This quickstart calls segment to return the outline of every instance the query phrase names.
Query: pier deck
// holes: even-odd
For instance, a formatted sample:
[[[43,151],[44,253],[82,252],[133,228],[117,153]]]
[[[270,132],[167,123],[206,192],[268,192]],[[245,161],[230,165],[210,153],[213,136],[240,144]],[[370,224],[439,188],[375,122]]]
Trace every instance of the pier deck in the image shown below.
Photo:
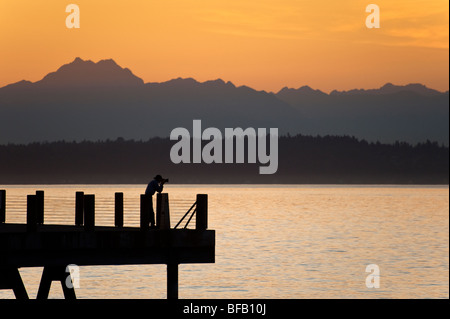
[[[95,226],[95,206],[88,200],[83,205],[83,223],[78,222],[78,225],[43,225],[43,205],[39,205],[39,199],[29,194],[27,212],[27,224],[13,224],[0,221],[0,289],[13,289],[17,298],[27,299],[28,297],[18,269],[22,267],[44,267],[37,299],[47,299],[52,281],[60,281],[66,298],[75,298],[75,290],[71,287],[65,287],[68,275],[65,268],[69,265],[86,266],[115,265],[167,264],[167,295],[169,299],[178,299],[178,265],[185,263],[215,263],[215,230],[207,230],[207,195],[198,195],[191,218],[195,212],[197,218],[196,229],[171,229],[168,208],[168,194],[159,194],[157,201],[157,229],[148,228],[149,215],[151,211],[148,200],[144,195],[141,199],[141,227],[124,227],[120,223],[114,227]],[[116,216],[119,223],[123,220],[123,216]],[[123,209],[116,209],[116,213],[123,214]],[[80,206],[75,209],[80,213]],[[42,219],[42,223],[37,222]]]
[[[215,263],[215,230],[191,230],[187,229],[149,230],[144,232],[137,228],[126,227],[122,228],[96,226],[94,231],[86,232],[83,227],[77,226],[43,225],[35,232],[26,232],[26,225],[16,224],[2,224],[0,228],[0,267],[8,266],[23,267],[35,267],[76,264],[80,266],[93,265],[111,265],[189,263]]]

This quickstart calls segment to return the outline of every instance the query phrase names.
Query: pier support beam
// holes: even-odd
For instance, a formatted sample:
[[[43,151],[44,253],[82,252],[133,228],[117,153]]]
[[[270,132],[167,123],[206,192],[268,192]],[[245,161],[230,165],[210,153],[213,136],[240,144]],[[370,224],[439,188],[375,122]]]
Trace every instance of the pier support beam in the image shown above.
[[[48,299],[48,297],[52,281],[59,281],[61,284],[65,299],[76,299],[76,296],[71,279],[70,274],[66,272],[66,266],[45,266],[43,272],[38,292],[37,296],[37,300]],[[66,282],[67,281],[71,283],[72,288],[69,288]]]
[[[19,272],[18,268],[12,267],[0,267],[0,289],[12,289],[15,295],[16,299],[25,300],[29,298],[22,280]]]
[[[175,300],[178,299],[178,280],[179,282],[178,273],[178,264],[176,263],[170,263],[168,264],[167,265],[167,299],[171,300]]]

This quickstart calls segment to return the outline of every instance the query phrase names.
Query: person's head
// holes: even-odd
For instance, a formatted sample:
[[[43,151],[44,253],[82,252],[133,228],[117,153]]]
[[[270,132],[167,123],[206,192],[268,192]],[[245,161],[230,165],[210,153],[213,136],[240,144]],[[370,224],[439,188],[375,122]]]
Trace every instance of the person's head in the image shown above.
[[[159,182],[159,183],[163,181],[163,177],[161,175],[157,175],[153,178],[158,182]]]

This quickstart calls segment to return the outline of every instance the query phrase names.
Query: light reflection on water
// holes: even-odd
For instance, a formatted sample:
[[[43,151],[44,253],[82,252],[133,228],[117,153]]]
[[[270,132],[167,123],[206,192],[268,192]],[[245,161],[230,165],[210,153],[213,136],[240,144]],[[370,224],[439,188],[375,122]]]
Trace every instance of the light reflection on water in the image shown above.
[[[172,228],[194,201],[197,193],[209,193],[209,228],[216,230],[216,264],[180,265],[180,298],[449,298],[449,218],[448,214],[449,200],[448,187],[272,186],[194,186],[168,185],[164,191],[169,192]],[[45,191],[46,224],[74,224],[75,191],[83,191],[87,194],[96,194],[96,225],[114,225],[114,192],[124,192],[125,226],[139,226],[139,196],[145,189],[145,185],[57,186],[5,186],[0,188],[7,190],[7,222],[25,222],[26,196],[39,189]],[[81,267],[80,287],[76,292],[78,298],[166,298],[166,270],[165,265],[135,266],[103,266]],[[21,273],[31,299],[36,297],[42,268],[22,268]],[[367,289],[365,267],[370,264],[377,264],[381,270],[381,289]],[[62,298],[62,290],[55,282],[50,293],[51,297]],[[12,298],[12,291],[0,291],[0,298]]]

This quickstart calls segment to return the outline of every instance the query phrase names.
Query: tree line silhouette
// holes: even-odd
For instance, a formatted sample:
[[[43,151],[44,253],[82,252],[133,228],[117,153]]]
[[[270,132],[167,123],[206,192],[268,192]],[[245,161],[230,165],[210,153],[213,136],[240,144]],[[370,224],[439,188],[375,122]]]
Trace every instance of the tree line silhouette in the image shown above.
[[[403,142],[398,142],[391,144],[373,143],[347,136],[322,136],[287,135],[279,138],[279,171],[273,175],[259,175],[259,164],[173,164],[170,159],[170,150],[176,142],[166,138],[153,138],[146,141],[125,140],[121,137],[115,140],[72,142],[67,141],[34,143],[23,145],[14,144],[0,145],[0,184],[73,184],[125,184],[145,184],[157,173],[169,177],[171,183],[182,184],[198,183],[213,184],[229,183],[234,184],[266,183],[273,184],[440,184],[449,184],[449,147],[430,141],[413,145]]]

